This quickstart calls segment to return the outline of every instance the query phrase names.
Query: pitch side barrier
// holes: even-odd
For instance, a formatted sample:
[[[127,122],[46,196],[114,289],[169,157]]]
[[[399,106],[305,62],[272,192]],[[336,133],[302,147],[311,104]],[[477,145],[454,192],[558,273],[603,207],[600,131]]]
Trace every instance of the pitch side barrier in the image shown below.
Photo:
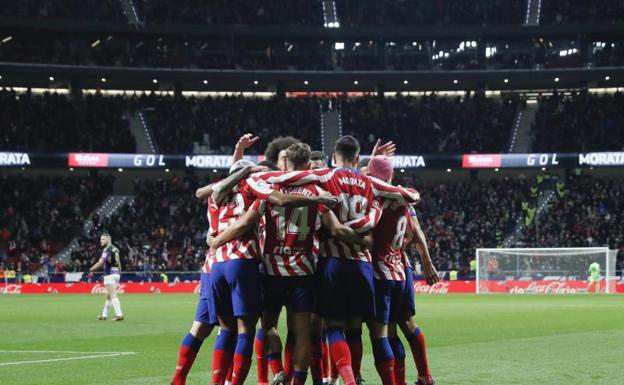
[[[230,155],[172,154],[84,153],[43,153],[21,152],[0,152],[0,167],[47,168],[113,168],[136,169],[211,169],[216,170],[229,169],[233,160]],[[590,153],[537,153],[515,154],[402,154],[393,156],[393,166],[397,169],[483,169],[530,168],[624,167],[624,152],[592,152]],[[263,155],[252,155],[245,158],[255,162],[264,160]],[[362,155],[364,160],[369,155]]]

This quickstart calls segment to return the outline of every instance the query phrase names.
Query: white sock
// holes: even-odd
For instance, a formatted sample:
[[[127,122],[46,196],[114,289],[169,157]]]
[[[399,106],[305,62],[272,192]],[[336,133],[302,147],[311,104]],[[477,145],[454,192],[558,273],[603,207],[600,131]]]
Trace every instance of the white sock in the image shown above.
[[[118,298],[116,297],[112,299],[111,302],[113,306],[115,314],[118,317],[120,317],[124,314],[122,314],[120,302]]]
[[[107,318],[110,309],[111,303],[112,302],[107,299],[105,302],[104,309],[103,307],[102,313],[102,317]]]

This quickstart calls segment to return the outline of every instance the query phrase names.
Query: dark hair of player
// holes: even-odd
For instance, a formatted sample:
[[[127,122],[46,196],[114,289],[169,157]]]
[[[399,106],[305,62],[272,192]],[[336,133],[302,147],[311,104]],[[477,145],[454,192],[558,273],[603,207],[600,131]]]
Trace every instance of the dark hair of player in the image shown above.
[[[287,136],[285,137],[278,137],[271,141],[267,146],[265,153],[265,158],[272,163],[277,164],[278,160],[279,152],[286,149],[293,144],[300,142],[299,140],[291,136]]]
[[[323,161],[326,163],[328,163],[328,157],[322,151],[314,150],[316,151],[311,151],[310,156],[310,160],[315,161]]]
[[[303,166],[309,164],[311,151],[310,146],[304,143],[296,143],[286,148],[286,156],[288,160],[292,163],[295,169],[298,169]]]
[[[103,231],[101,234],[101,236],[111,238],[111,234],[107,231]]]
[[[354,161],[359,154],[360,148],[359,143],[356,138],[350,135],[346,135],[341,137],[336,141],[335,148],[335,153],[341,156],[343,160],[350,161]]]
[[[275,163],[266,160],[263,161],[258,163],[258,166],[264,166],[268,168],[270,172],[271,171],[278,171],[280,170]]]

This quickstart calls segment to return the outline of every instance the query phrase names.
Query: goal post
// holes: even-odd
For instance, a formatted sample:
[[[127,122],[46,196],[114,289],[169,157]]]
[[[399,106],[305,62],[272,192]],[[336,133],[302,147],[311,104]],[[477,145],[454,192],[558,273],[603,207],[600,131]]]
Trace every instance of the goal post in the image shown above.
[[[522,294],[526,293],[547,294],[566,294],[595,292],[614,293],[616,281],[616,258],[617,252],[610,250],[606,247],[587,247],[583,248],[480,248],[476,250],[477,269],[476,276],[476,293],[507,293]],[[598,263],[599,277],[597,282],[592,282],[590,268],[592,263]]]

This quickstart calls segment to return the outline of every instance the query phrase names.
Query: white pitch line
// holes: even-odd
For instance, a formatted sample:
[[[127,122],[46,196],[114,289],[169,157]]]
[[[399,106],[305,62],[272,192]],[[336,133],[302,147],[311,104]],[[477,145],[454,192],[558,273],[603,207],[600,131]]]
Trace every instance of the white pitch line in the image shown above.
[[[82,353],[91,354],[136,354],[136,352],[114,352],[108,351],[104,352],[100,351],[77,351],[55,350],[0,350],[0,353],[57,353],[80,354],[84,354]]]
[[[0,366],[32,364],[63,361],[78,360],[98,358],[107,357],[117,356],[132,355],[137,353],[131,352],[115,352],[117,353],[101,354],[91,355],[75,357],[64,358],[48,359],[41,360],[23,361],[0,363]]]

